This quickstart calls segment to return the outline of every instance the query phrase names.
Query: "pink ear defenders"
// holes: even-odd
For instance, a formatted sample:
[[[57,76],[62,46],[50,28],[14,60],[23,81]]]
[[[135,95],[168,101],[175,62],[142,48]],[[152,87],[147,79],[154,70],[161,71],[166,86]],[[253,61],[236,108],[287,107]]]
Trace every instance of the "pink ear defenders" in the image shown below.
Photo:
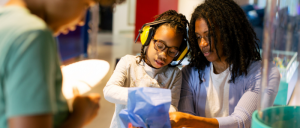
[[[143,46],[147,46],[149,45],[151,40],[154,35],[154,29],[157,25],[170,22],[173,20],[166,19],[162,19],[164,20],[160,20],[144,24],[140,30],[139,29],[139,34],[135,41],[136,43],[138,39],[140,36],[140,40]],[[172,60],[174,61],[178,61],[178,64],[174,65],[170,65],[172,66],[175,66],[180,65],[180,64],[187,55],[189,52],[188,44],[188,40],[184,38],[179,49],[179,55]]]

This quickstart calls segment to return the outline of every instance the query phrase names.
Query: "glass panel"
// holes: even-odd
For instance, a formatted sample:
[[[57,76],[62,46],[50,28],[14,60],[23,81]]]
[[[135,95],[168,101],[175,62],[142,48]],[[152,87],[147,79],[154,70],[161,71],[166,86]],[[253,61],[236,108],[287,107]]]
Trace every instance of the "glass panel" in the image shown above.
[[[297,90],[300,90],[300,77],[298,76],[299,68],[299,58],[298,53],[300,49],[299,43],[300,39],[300,0],[267,0],[267,4],[265,12],[264,26],[263,47],[261,51],[262,56],[263,60],[262,81],[261,88],[261,98],[258,115],[260,120],[265,124],[272,127],[286,127],[293,128],[300,127],[300,107],[295,105],[299,105],[300,97],[299,93],[297,93]],[[269,96],[267,89],[269,84],[267,77],[270,70],[271,64],[275,64],[279,71],[281,76],[280,83],[277,95],[275,99]],[[289,106],[283,106],[285,105],[291,105]]]

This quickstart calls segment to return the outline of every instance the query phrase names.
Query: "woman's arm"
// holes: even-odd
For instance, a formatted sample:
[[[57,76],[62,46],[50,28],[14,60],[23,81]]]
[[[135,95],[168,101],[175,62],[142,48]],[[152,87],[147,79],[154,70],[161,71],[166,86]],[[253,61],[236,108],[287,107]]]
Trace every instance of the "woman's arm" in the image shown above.
[[[255,66],[252,70],[251,68],[248,76],[253,75],[244,81],[247,83],[246,90],[246,91],[240,99],[237,105],[236,107],[235,105],[234,111],[230,116],[217,118],[220,124],[220,128],[250,128],[251,124],[252,113],[258,108],[259,97],[261,80],[262,79],[261,74],[261,68],[257,68]],[[267,102],[273,103],[277,94],[280,81],[280,75],[279,71],[276,66],[272,65],[274,66],[270,66],[270,71],[268,79],[267,93],[265,93],[264,98],[266,98],[270,101]]]
[[[178,68],[178,70],[174,79],[173,80],[173,85],[171,87],[172,98],[171,105],[169,111],[170,112],[174,112],[178,111],[178,105],[180,98],[180,94],[182,82],[182,74],[180,70]]]
[[[182,69],[182,79],[181,94],[180,98],[179,107],[178,106],[180,112],[174,112],[170,113],[170,117],[172,128],[180,128],[185,127],[194,128],[198,127],[213,128],[217,128],[219,127],[219,123],[217,119],[213,118],[207,118],[198,116],[194,116],[196,115],[195,110],[195,106],[194,101],[195,95],[192,93],[194,92],[193,87],[194,83],[197,82],[196,84],[200,81],[194,81],[194,79],[199,79],[198,72],[194,73],[196,71],[193,71],[192,67],[188,66],[187,66]]]
[[[218,127],[223,128],[248,128],[251,126],[251,122],[252,114],[257,108],[257,103],[259,102],[258,95],[260,90],[261,78],[261,73],[259,68],[254,74],[253,72],[253,77],[247,81],[247,86],[246,91],[243,95],[239,101],[232,114],[226,117],[212,118],[198,117],[184,113],[170,113],[170,117],[172,124],[172,126],[177,127],[189,127],[198,126],[196,127],[202,126],[213,127],[218,124]],[[270,102],[274,102],[275,97],[276,97],[280,81],[280,75],[278,69],[275,67],[273,67],[269,76],[269,85],[267,88],[268,99],[273,100]],[[191,123],[194,126],[190,126]]]
[[[124,87],[123,88],[126,78],[127,80],[127,67],[126,69],[127,61],[129,60],[125,59],[128,57],[124,56],[126,57],[122,57],[118,63],[114,71],[114,72],[109,80],[103,90],[105,99],[109,101],[110,102],[118,104],[122,104],[126,105],[127,104],[128,96],[128,88]]]
[[[192,85],[194,81],[193,82],[193,77],[197,77],[195,78],[198,79],[198,76],[194,76],[193,73],[192,68],[188,66],[187,66],[182,69],[182,82],[180,98],[179,107],[178,107],[181,112],[172,112],[170,113],[170,117],[172,128],[180,128],[184,127],[195,128],[199,127],[212,128],[218,128],[219,126],[218,120],[214,118],[207,118],[196,116],[194,109],[194,101],[193,103],[194,98]]]
[[[178,107],[179,111],[190,114],[195,115],[194,107],[194,103],[193,101],[194,97],[192,87],[192,83],[193,83],[192,79],[193,75],[192,76],[192,71],[191,67],[187,66],[182,69],[182,81],[180,97],[179,103]]]
[[[215,118],[218,120],[220,128],[250,128],[251,124],[252,113],[257,109],[258,98],[258,94],[250,91],[245,92],[242,97],[239,101],[236,107],[234,108],[234,112],[230,115],[226,117],[221,117]]]

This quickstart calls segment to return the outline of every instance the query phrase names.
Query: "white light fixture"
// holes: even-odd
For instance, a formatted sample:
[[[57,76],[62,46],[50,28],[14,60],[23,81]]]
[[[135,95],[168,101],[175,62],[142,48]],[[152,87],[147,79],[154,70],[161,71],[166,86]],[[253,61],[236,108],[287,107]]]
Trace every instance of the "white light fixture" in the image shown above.
[[[80,95],[89,91],[96,85],[100,82],[107,73],[110,67],[109,63],[103,60],[97,60],[93,59],[95,60],[87,60],[81,61],[65,66],[61,66],[63,77],[63,85],[62,90],[64,95],[66,99],[70,99],[73,98],[73,88],[76,87],[78,88]]]

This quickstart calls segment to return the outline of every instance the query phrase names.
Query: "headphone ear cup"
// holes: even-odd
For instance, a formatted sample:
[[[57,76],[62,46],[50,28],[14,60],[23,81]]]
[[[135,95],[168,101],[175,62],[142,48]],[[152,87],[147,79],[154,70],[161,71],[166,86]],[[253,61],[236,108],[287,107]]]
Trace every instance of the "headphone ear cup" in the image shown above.
[[[184,57],[188,54],[189,50],[187,44],[187,42],[185,41],[183,41],[181,46],[180,47],[179,51],[180,53],[175,59],[174,57],[174,61],[179,61],[183,59],[184,59]]]
[[[152,27],[150,27],[149,32],[147,39],[147,40],[144,45],[144,46],[148,46],[149,45],[154,34],[154,28]]]
[[[149,26],[144,26],[146,27],[143,27],[141,35],[140,33],[140,38],[142,45],[146,46],[149,45],[150,42],[153,34],[153,28]]]
[[[181,52],[179,56],[178,54],[178,57],[176,61],[180,61],[180,60],[184,59],[184,58],[188,53],[189,51],[187,45],[182,52]]]

